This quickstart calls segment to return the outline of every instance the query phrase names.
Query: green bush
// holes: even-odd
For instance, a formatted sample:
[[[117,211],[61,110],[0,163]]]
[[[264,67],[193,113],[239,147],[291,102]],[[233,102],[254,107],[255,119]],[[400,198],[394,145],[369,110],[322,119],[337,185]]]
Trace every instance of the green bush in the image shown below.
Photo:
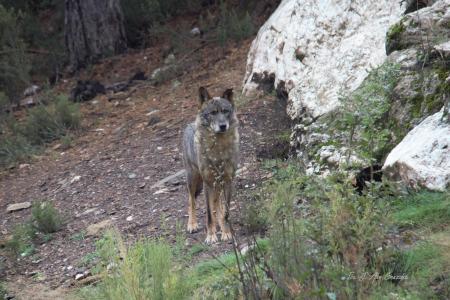
[[[18,161],[23,161],[28,157],[36,153],[37,148],[29,143],[29,141],[23,136],[19,134],[15,136],[0,136],[0,167],[6,167]]]
[[[347,147],[353,150],[361,157],[368,159],[373,163],[382,159],[392,148],[396,144],[393,140],[392,129],[393,124],[388,119],[388,114],[392,104],[393,90],[399,79],[400,71],[400,66],[390,63],[386,63],[378,68],[371,71],[366,79],[357,90],[351,94],[340,99],[342,105],[332,123],[331,127],[336,129],[335,134],[345,133]]]
[[[22,91],[29,83],[29,73],[31,69],[31,64],[28,56],[26,52],[26,45],[22,37],[22,27],[19,21],[23,16],[23,14],[12,9],[7,9],[2,5],[0,3],[0,91],[4,91],[11,101],[18,98]]]
[[[129,44],[134,47],[139,46],[147,46],[148,36],[151,28],[157,24],[165,20],[169,17],[188,12],[200,8],[200,1],[178,0],[121,0],[125,21],[125,28]]]
[[[17,226],[13,229],[12,236],[11,240],[7,241],[6,248],[10,250],[14,255],[27,256],[33,253],[35,248],[33,242],[36,236],[36,231],[34,227],[28,222]]]
[[[130,299],[134,300],[147,299],[185,299],[188,293],[180,269],[173,262],[172,250],[166,242],[159,240],[141,240],[132,246],[127,248],[124,244],[120,236],[117,232],[110,231],[97,244],[97,251],[98,255],[101,260],[103,278],[102,282],[95,287],[83,289],[79,292],[82,299],[103,299],[113,300]]]
[[[37,202],[33,203],[32,212],[31,210],[32,216],[31,221],[36,230],[44,234],[54,233],[62,228],[63,222],[62,218],[58,211],[55,208],[52,203],[48,202]]]
[[[220,11],[219,22],[216,30],[217,32],[217,37],[218,41],[221,46],[225,46],[229,40],[233,40],[238,41],[247,38],[255,33],[255,27],[250,16],[247,12],[239,12],[234,9],[230,9],[223,0],[220,4]]]
[[[2,118],[0,124],[0,163],[0,167],[5,167],[11,164],[24,159],[38,152],[44,144],[48,143],[56,139],[66,136],[69,131],[80,128],[81,116],[78,105],[68,101],[66,96],[57,96],[51,94],[43,101],[48,103],[48,105],[42,105],[29,109],[26,117],[19,122],[12,116]],[[66,138],[64,143],[70,145],[70,138]]]

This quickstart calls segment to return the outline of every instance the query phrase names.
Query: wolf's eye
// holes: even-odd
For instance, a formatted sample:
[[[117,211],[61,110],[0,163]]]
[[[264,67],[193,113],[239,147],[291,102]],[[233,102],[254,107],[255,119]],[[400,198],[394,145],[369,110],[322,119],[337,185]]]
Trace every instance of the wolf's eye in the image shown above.
[[[211,112],[212,115],[217,115],[218,111],[216,110],[212,111]]]
[[[230,110],[226,109],[225,108],[222,112],[225,114],[229,114],[230,112]]]

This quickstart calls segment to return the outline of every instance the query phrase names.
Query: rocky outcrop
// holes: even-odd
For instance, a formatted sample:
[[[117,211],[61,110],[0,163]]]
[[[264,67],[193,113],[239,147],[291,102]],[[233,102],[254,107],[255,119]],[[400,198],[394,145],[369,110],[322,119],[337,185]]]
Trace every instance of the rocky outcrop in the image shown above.
[[[383,167],[385,175],[395,180],[399,180],[412,188],[416,188],[423,187],[432,190],[443,191],[450,186],[450,125],[448,118],[444,118],[444,110],[441,111],[427,118],[410,132],[406,136],[392,151],[388,156]]]
[[[244,83],[244,93],[248,95],[260,90],[269,91],[276,89],[278,94],[288,97],[288,113],[293,120],[307,117],[316,118],[334,109],[338,104],[338,97],[342,90],[348,91],[356,89],[368,74],[367,69],[381,64],[386,56],[384,49],[386,30],[401,17],[402,9],[397,1],[386,0],[376,1],[360,1],[338,0],[334,1],[292,0],[284,0],[260,30],[250,49]]]
[[[450,39],[450,0],[440,0],[435,2],[432,6],[420,9],[420,13],[412,13],[408,14],[399,22],[390,28],[387,34],[386,45],[386,52],[389,54],[396,50],[401,50],[413,47],[413,48],[430,49],[434,46]]]
[[[449,101],[450,87],[450,69],[449,40],[444,36],[436,36],[430,35],[429,39],[440,40],[424,50],[420,45],[412,43],[409,48],[393,51],[380,68],[374,69],[358,88],[351,93],[343,94],[341,106],[328,114],[315,119],[304,118],[295,125],[291,141],[298,154],[304,161],[309,171],[320,173],[330,168],[366,166],[375,163],[382,163],[388,154],[403,138],[408,132],[427,117],[439,111],[445,103]],[[375,127],[378,133],[386,135],[372,149],[367,142],[368,131],[362,126],[354,126],[350,143],[349,132],[336,125],[351,112],[356,116],[367,114],[368,110],[375,112],[384,112],[372,118],[380,118],[370,126]],[[430,18],[440,24],[439,16],[446,16],[450,10],[450,4],[445,12],[441,12],[442,2],[436,1],[433,7],[421,9],[412,13],[419,18],[423,15],[430,17],[432,9],[438,7],[435,16]],[[390,31],[401,23],[413,27],[413,22],[404,22],[411,16],[407,15],[391,27]],[[341,129],[335,131],[336,126]],[[329,155],[332,148],[333,155]],[[373,154],[368,156],[368,151]]]

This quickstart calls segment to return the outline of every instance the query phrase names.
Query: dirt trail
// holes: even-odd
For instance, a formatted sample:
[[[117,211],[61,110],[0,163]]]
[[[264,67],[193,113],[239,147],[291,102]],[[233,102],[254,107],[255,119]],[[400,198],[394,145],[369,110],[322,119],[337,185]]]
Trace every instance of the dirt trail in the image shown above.
[[[174,239],[177,222],[181,223],[184,229],[187,221],[186,208],[186,191],[182,180],[172,180],[162,187],[150,188],[158,181],[182,169],[180,135],[185,125],[193,121],[196,111],[198,86],[208,86],[212,95],[217,95],[230,86],[235,89],[241,138],[241,163],[242,171],[236,182],[237,194],[231,219],[239,234],[243,234],[239,224],[237,212],[245,199],[267,174],[260,169],[256,155],[257,151],[271,143],[281,131],[285,131],[288,127],[283,105],[271,96],[248,99],[239,96],[249,44],[248,40],[242,45],[224,52],[216,49],[205,49],[196,70],[177,79],[178,83],[171,82],[155,87],[147,83],[140,83],[132,95],[122,94],[122,99],[109,101],[104,95],[82,105],[87,130],[74,139],[73,146],[65,151],[55,145],[31,163],[0,175],[0,226],[2,235],[9,235],[14,226],[30,217],[30,209],[6,214],[6,206],[11,203],[44,199],[51,200],[63,214],[67,223],[64,229],[54,235],[51,241],[37,246],[35,255],[12,262],[9,257],[0,253],[6,267],[3,276],[11,283],[10,288],[18,295],[24,290],[18,282],[38,282],[52,288],[67,287],[73,284],[75,274],[88,270],[90,266],[82,266],[81,262],[84,256],[94,250],[95,235],[79,238],[89,225],[110,219],[130,243],[138,238],[166,235],[169,240]],[[158,65],[158,60],[143,67],[139,64],[148,53],[135,53],[124,57],[109,60],[95,67],[95,73],[99,77],[104,72],[110,74],[130,73],[135,65],[148,72]],[[197,212],[201,229],[199,233],[186,235],[188,245],[204,239],[204,222],[205,204],[201,195]],[[211,247],[211,251],[218,253],[225,251],[230,247],[226,244],[218,244]],[[167,228],[161,229],[162,222]]]

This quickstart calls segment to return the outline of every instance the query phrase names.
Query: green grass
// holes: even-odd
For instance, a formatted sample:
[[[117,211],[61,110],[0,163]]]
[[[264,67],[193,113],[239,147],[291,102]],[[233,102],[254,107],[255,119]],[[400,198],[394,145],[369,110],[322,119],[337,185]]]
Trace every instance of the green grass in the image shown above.
[[[73,234],[70,238],[70,240],[79,241],[83,241],[85,239],[86,235],[86,231],[83,230],[75,234]]]
[[[192,299],[235,299],[239,293],[240,286],[240,282],[237,280],[238,272],[235,255],[231,253],[219,256],[217,259],[209,259],[201,262],[194,266],[189,273],[187,285],[190,286],[193,291]]]
[[[201,243],[199,243],[192,245],[192,246],[188,251],[188,255],[190,256],[194,256],[203,252],[207,250],[208,248],[207,246]]]
[[[424,191],[409,196],[398,199],[394,204],[393,218],[396,223],[403,228],[427,228],[436,229],[445,225],[450,224],[450,192],[432,192]]]

